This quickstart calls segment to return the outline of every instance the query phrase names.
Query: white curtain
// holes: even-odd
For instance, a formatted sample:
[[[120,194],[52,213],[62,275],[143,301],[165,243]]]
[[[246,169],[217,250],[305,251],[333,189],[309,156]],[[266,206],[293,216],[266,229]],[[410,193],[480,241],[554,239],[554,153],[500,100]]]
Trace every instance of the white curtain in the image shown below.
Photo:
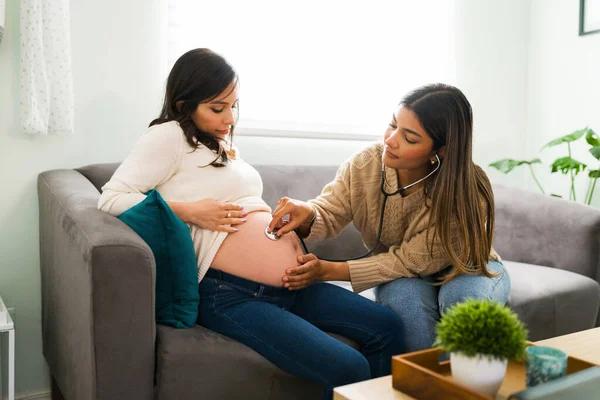
[[[24,133],[31,135],[68,134],[74,130],[74,101],[72,80],[69,0],[21,0],[20,11],[20,31],[21,35],[20,60],[20,90],[21,128]]]

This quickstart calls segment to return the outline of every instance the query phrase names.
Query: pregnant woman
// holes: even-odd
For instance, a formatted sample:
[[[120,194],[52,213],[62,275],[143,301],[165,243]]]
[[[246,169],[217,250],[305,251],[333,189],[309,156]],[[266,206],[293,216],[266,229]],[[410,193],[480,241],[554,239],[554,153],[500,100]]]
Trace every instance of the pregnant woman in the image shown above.
[[[189,226],[197,257],[200,298],[198,324],[239,341],[252,348],[286,372],[317,382],[324,387],[324,398],[331,398],[333,387],[390,374],[392,356],[403,352],[402,323],[396,314],[384,307],[335,285],[319,282],[297,291],[282,287],[282,278],[289,267],[295,265],[302,252],[297,236],[290,234],[277,241],[269,240],[263,233],[271,220],[271,209],[262,199],[262,180],[257,171],[241,159],[232,139],[238,108],[238,78],[232,67],[219,55],[207,49],[195,49],[184,54],[174,65],[168,78],[164,103],[161,113],[105,186],[98,207],[102,210],[116,216],[143,200],[146,192],[156,189],[179,218]],[[359,344],[360,352],[334,338],[324,332],[341,334]]]

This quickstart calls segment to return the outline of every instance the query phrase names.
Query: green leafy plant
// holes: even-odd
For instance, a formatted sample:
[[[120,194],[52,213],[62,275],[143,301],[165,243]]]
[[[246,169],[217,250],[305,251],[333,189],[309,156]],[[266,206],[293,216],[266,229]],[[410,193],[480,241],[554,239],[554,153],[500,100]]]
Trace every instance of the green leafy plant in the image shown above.
[[[487,299],[468,299],[464,302],[457,304],[444,313],[436,328],[437,337],[434,345],[439,347],[448,352],[461,353],[466,356],[471,357],[478,355],[482,355],[501,360],[523,360],[525,356],[526,340],[528,332],[523,323],[518,319],[517,315],[507,307]]]
[[[553,162],[550,169],[552,173],[560,172],[570,177],[569,199],[577,201],[575,186],[575,179],[578,174],[586,170],[588,166],[572,157],[571,143],[585,136],[587,143],[591,146],[589,152],[598,160],[600,160],[600,139],[591,128],[585,128],[553,140],[544,145],[541,150],[547,148],[566,144],[568,155],[557,159]],[[534,164],[541,164],[540,158],[537,158],[529,161],[523,160],[505,159],[494,162],[488,165],[504,173],[509,173],[515,168],[522,165],[528,165],[531,175],[542,193],[546,193],[534,173],[532,166]],[[600,165],[598,170],[588,170],[589,183],[583,203],[588,205],[591,203],[597,180],[600,176]],[[553,193],[551,196],[562,197]]]
[[[534,180],[541,191],[541,192],[545,194],[544,190],[537,178],[532,167],[533,164],[540,164],[541,162],[539,158],[537,158],[529,161],[523,160],[503,159],[490,164],[493,167],[497,169],[506,174],[513,170],[515,167],[523,165],[528,165],[531,174]]]

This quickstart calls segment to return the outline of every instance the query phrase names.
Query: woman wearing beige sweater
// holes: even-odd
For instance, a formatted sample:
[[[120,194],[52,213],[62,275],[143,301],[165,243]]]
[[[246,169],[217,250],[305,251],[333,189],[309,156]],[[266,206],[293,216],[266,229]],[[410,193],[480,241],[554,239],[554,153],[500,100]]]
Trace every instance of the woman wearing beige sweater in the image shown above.
[[[374,287],[377,301],[398,313],[405,324],[403,333],[407,352],[431,347],[435,337],[435,325],[444,309],[468,297],[487,298],[503,303],[507,301],[510,288],[510,279],[498,255],[492,248],[492,235],[494,227],[494,199],[490,183],[484,171],[472,162],[472,111],[469,102],[459,89],[442,83],[417,88],[405,97],[391,119],[382,143],[372,145],[351,157],[338,171],[334,180],[326,186],[317,198],[306,202],[282,197],[274,211],[269,230],[280,236],[294,230],[309,240],[320,240],[338,235],[351,221],[359,231],[366,246],[375,249],[371,256],[357,260],[338,262],[320,260],[312,254],[299,256],[300,266],[290,267],[282,279],[285,286],[292,290],[301,289],[316,281],[342,280],[351,281],[354,291],[358,292]],[[389,193],[399,191],[399,195],[387,197],[382,228],[379,221],[385,198],[381,190],[383,176],[385,191]],[[289,221],[282,220],[288,214]]]

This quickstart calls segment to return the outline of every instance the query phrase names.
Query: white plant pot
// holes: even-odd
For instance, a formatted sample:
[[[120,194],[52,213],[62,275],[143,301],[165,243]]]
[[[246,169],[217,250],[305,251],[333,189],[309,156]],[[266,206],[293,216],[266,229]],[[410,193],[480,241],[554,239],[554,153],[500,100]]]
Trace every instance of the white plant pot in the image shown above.
[[[507,360],[499,360],[479,355],[472,357],[467,357],[460,353],[451,353],[450,357],[452,376],[454,380],[472,388],[479,392],[495,397],[503,381],[506,372],[507,364]]]

